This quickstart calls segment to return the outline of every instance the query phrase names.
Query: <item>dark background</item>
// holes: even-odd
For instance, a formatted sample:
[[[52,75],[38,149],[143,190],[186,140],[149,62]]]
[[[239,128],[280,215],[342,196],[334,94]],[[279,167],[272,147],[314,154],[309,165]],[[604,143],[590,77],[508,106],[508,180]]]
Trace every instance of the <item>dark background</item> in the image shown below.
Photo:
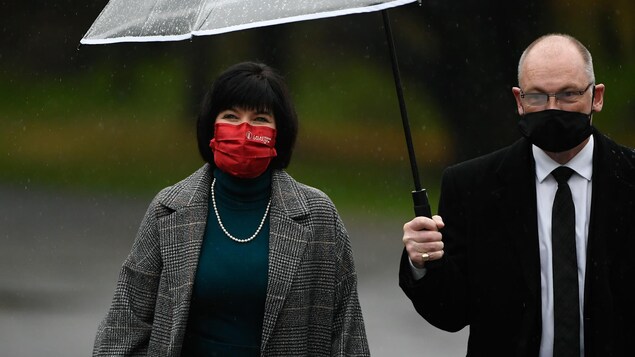
[[[419,318],[398,288],[396,271],[401,247],[401,227],[412,215],[412,184],[381,15],[371,13],[276,26],[171,43],[121,44],[79,47],[79,42],[107,1],[75,1],[40,2],[30,1],[0,1],[0,292],[0,345],[9,356],[63,356],[88,355],[97,325],[109,304],[120,263],[125,258],[148,201],[158,190],[189,175],[202,164],[195,145],[194,124],[198,104],[211,80],[228,65],[245,60],[260,60],[278,68],[287,79],[300,117],[300,136],[289,171],[298,180],[324,190],[336,204],[351,235],[359,277],[360,296],[373,355],[409,355],[423,351],[433,355],[464,355],[465,331],[452,335],[432,328]],[[518,139],[517,115],[511,87],[517,85],[516,68],[521,51],[538,36],[552,32],[568,33],[579,39],[593,54],[597,82],[606,84],[605,109],[594,116],[593,125],[620,142],[634,147],[633,96],[635,89],[635,3],[626,0],[610,1],[451,1],[433,0],[389,10],[423,187],[427,188],[435,212],[440,176],[444,166],[499,148]]]
[[[395,196],[396,214],[409,212],[412,184],[381,15],[372,13],[281,25],[171,43],[137,43],[79,46],[79,41],[107,1],[3,2],[0,42],[0,118],[3,128],[1,136],[0,180],[21,184],[51,185],[150,195],[200,166],[193,139],[193,123],[200,99],[212,79],[227,66],[243,60],[261,60],[279,69],[288,80],[301,120],[301,135],[290,171],[304,181],[323,188],[345,207],[356,208],[370,187],[381,185],[380,193],[366,198],[367,204],[385,206],[385,197]],[[521,52],[535,37],[552,32],[568,33],[580,39],[593,53],[597,80],[607,86],[605,111],[594,116],[594,125],[624,144],[634,144],[631,116],[635,45],[634,6],[626,0],[600,4],[594,1],[558,2],[439,1],[433,0],[390,10],[405,92],[420,170],[434,201],[440,170],[449,164],[499,148],[518,138],[516,108],[510,88],[516,84],[516,65]]]

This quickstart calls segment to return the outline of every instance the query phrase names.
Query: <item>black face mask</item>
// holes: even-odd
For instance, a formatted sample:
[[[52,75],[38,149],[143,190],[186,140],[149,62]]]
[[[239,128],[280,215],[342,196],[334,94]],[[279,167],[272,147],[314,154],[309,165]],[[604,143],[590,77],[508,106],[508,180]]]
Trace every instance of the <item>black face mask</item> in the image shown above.
[[[531,143],[548,152],[561,152],[569,150],[580,144],[592,134],[591,115],[583,113],[550,109],[538,112],[528,113],[522,116],[518,124],[520,130],[523,136],[527,138]]]

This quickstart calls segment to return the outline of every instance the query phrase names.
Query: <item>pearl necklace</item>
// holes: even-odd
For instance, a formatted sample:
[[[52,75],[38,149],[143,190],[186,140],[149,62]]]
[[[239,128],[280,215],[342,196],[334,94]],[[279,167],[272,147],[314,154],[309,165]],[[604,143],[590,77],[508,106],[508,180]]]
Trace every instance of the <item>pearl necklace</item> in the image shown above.
[[[256,231],[253,235],[248,238],[244,239],[240,239],[235,237],[229,233],[222,223],[221,218],[218,211],[215,199],[214,189],[216,178],[214,178],[211,185],[211,193],[213,208],[217,219],[221,229],[229,238],[239,243],[246,243],[254,239],[258,235],[262,228],[264,224],[266,218],[268,214],[271,203],[271,197],[270,197],[263,217]]]

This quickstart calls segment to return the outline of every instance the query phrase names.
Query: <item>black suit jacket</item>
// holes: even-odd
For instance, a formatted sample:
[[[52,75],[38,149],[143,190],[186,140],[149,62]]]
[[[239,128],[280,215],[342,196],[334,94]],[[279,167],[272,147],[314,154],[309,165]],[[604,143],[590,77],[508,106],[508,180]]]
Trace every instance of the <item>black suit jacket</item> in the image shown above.
[[[405,249],[400,268],[400,286],[413,303],[418,313],[434,326],[453,333],[469,325],[470,331],[467,351],[469,356],[538,356],[541,328],[540,266],[535,191],[535,167],[529,141],[521,139],[510,146],[490,154],[447,168],[443,176],[439,212],[446,225],[442,231],[446,254],[441,260],[427,263],[427,274],[419,281],[413,280]],[[584,317],[586,356],[625,356],[633,352],[625,347],[635,342],[635,208],[635,154],[632,149],[620,146],[596,131],[593,161],[592,203],[587,252]]]

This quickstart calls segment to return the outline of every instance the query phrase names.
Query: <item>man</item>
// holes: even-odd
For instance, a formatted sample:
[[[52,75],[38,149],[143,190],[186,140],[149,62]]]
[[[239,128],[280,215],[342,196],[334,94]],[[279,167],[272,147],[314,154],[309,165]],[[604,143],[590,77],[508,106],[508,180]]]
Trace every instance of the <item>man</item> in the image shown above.
[[[447,331],[455,332],[469,325],[468,356],[625,356],[634,353],[628,347],[635,341],[635,224],[631,223],[635,214],[635,152],[608,139],[591,126],[591,115],[603,108],[604,85],[595,83],[591,55],[581,43],[568,35],[552,34],[537,39],[523,52],[518,65],[518,86],[512,89],[520,117],[519,126],[524,137],[502,150],[450,167],[444,172],[438,217],[417,217],[403,226],[405,248],[400,267],[400,285],[420,315],[433,325]],[[560,171],[569,171],[570,178],[559,179]]]

